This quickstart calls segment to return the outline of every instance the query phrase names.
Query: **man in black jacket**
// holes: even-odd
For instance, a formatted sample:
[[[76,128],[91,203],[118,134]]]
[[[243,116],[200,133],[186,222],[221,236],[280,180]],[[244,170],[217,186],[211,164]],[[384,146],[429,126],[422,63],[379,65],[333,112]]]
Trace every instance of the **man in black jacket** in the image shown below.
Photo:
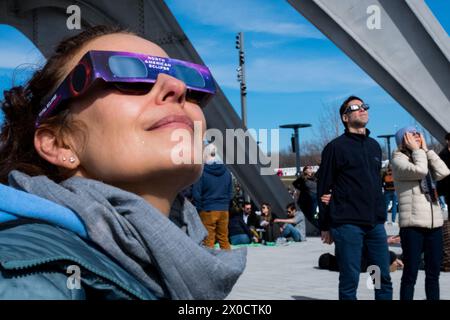
[[[440,196],[444,195],[447,206],[449,206],[450,204],[450,175],[437,183],[437,187],[439,195]],[[445,137],[446,143],[447,144],[444,148],[439,154],[439,157],[444,161],[446,165],[450,168],[450,133],[447,133]]]
[[[335,243],[336,255],[340,267],[339,286],[339,299],[356,299],[356,291],[358,286],[360,273],[362,248],[367,247],[368,262],[380,271],[374,275],[376,280],[375,286],[375,299],[380,300],[392,300],[392,286],[389,271],[389,258],[384,223],[386,219],[384,198],[382,192],[382,183],[380,174],[381,166],[381,148],[375,140],[369,137],[370,132],[366,127],[368,120],[368,106],[359,97],[351,96],[343,102],[340,108],[341,119],[346,129],[344,134],[330,142],[323,150],[321,164],[318,174],[318,197],[331,194],[331,199],[327,205],[320,201],[319,210],[319,225],[323,241],[328,244]]]

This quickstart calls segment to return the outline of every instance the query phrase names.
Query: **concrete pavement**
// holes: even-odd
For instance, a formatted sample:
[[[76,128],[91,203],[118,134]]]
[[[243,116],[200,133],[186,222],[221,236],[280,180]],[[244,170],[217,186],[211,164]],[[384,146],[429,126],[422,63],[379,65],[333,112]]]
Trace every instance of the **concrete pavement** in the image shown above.
[[[274,247],[264,246],[248,248],[247,267],[230,294],[226,299],[239,300],[261,299],[288,300],[322,299],[327,300],[338,299],[338,273],[330,271],[318,269],[318,259],[320,255],[326,252],[334,253],[334,245],[324,245],[318,237],[309,237],[306,242],[295,243],[291,242],[287,245]],[[370,300],[374,299],[373,291],[369,290],[366,285],[368,274],[361,274],[358,292],[358,299]],[[440,283],[441,299],[450,299],[450,273],[441,273]],[[415,298],[419,300],[425,299],[424,282],[424,271],[419,271],[419,275],[416,283]],[[398,300],[402,270],[391,273],[394,291],[394,299]],[[386,225],[387,234],[399,234],[397,225]],[[397,253],[402,253],[399,246],[390,248]]]

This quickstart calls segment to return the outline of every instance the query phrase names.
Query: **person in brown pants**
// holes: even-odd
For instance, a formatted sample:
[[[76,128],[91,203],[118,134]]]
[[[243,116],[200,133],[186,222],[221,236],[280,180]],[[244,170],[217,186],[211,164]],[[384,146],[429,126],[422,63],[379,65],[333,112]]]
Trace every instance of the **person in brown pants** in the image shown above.
[[[209,234],[204,241],[204,245],[208,247],[213,248],[217,240],[221,249],[231,249],[228,237],[229,209],[229,205],[232,198],[232,179],[230,173],[224,164],[219,162],[216,158],[216,148],[211,144],[206,147],[206,157],[203,173],[200,179],[194,184],[192,189],[193,203],[196,207],[199,213],[201,219]]]
[[[211,248],[215,246],[216,240],[219,244],[221,249],[231,249],[228,237],[229,211],[213,211],[200,211],[200,218],[202,222],[206,228],[208,232],[208,236],[204,241],[204,245]]]

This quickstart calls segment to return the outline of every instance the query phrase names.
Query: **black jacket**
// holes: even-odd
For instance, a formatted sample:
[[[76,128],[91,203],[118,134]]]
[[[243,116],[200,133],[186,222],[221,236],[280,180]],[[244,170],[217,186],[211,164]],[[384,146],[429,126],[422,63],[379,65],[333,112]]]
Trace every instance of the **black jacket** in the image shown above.
[[[450,176],[447,176],[447,177],[437,182],[437,189],[438,193],[440,196],[442,195],[446,197],[447,202],[450,198]],[[450,168],[450,152],[446,146],[439,154],[439,157],[444,161],[448,168]]]
[[[247,234],[251,240],[252,238],[252,234],[249,228],[246,224],[243,219],[242,214],[234,214],[230,216],[228,228],[229,230],[229,237],[240,234]]]
[[[321,164],[318,174],[318,187],[317,194],[319,205],[319,222],[321,231],[327,231],[330,227],[342,224],[353,224],[367,226],[373,226],[386,220],[385,204],[382,192],[382,183],[380,174],[381,166],[381,149],[377,141],[369,137],[370,132],[368,129],[366,135],[351,133],[347,131],[342,135],[329,143],[323,150]],[[324,206],[319,199],[324,194],[330,193],[330,189],[332,194],[331,200],[328,206]]]

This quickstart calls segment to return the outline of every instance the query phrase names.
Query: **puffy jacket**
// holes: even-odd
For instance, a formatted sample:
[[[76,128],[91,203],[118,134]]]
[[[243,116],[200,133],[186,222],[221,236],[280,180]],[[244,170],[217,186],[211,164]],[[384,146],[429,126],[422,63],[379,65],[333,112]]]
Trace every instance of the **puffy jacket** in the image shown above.
[[[412,152],[411,158],[407,155],[399,150],[394,152],[392,162],[392,168],[395,186],[399,203],[399,221],[400,227],[412,227],[435,228],[439,227],[443,225],[443,218],[440,207],[437,203],[431,204],[427,199],[420,186],[421,180],[431,171],[432,177],[436,182],[450,175],[450,171],[445,164],[434,151],[430,150],[427,152],[421,149]]]
[[[17,300],[39,299],[54,300],[109,299],[155,299],[154,295],[114,261],[96,248],[94,244],[87,242],[71,231],[55,226],[30,220],[16,220],[0,225],[0,299]],[[78,290],[75,281],[77,268],[80,270],[80,285]],[[74,269],[68,268],[75,265]]]

